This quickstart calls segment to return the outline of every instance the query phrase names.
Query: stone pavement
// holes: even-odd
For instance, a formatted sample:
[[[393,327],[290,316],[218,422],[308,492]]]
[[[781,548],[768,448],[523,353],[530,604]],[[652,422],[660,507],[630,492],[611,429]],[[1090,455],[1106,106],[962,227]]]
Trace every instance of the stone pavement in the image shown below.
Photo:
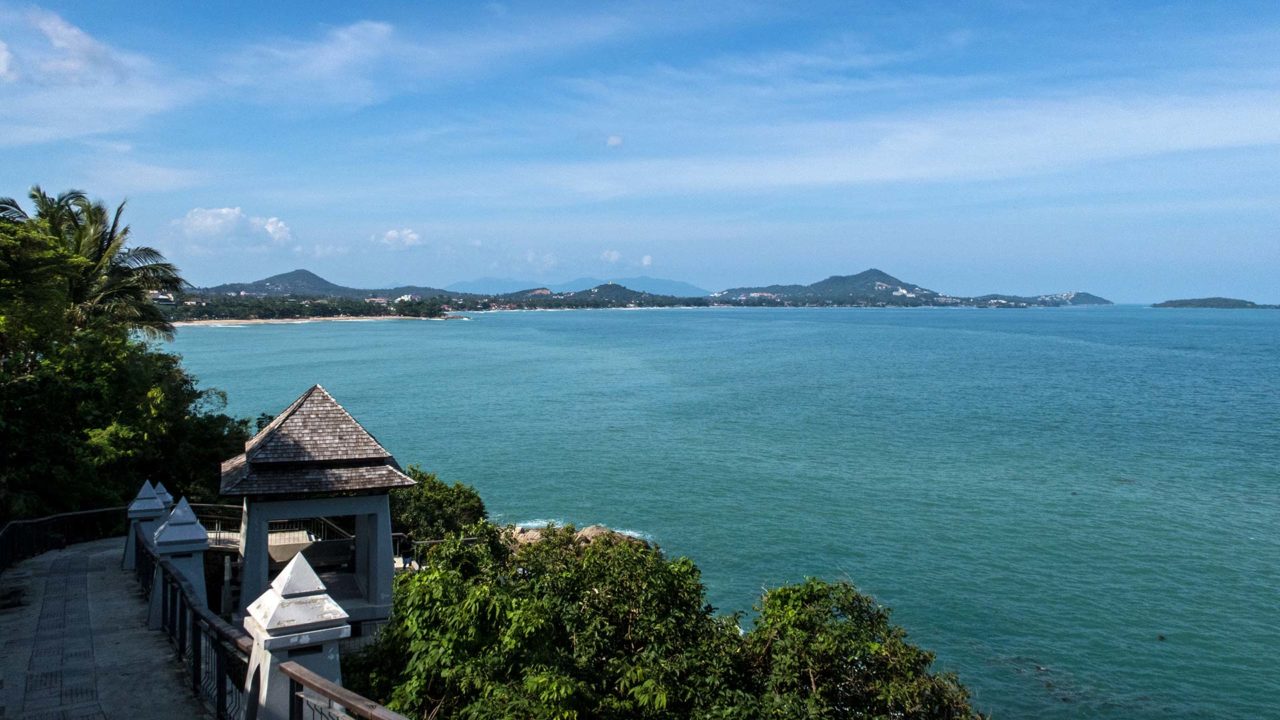
[[[32,558],[0,574],[0,718],[31,720],[139,720],[209,717],[186,687],[179,662],[163,634],[146,628],[147,609],[132,573],[120,569],[124,538],[116,538],[71,546]]]

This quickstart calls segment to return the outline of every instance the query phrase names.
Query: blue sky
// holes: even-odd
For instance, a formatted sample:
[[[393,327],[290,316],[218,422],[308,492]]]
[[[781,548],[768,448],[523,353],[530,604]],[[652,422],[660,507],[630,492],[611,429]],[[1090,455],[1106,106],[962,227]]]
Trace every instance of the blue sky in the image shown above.
[[[1280,3],[749,3],[145,3],[102,0],[92,3],[0,4],[0,195],[22,196],[33,182],[52,190],[80,187],[112,203],[128,197],[135,239],[162,249],[197,284],[253,279],[303,266],[347,285],[444,284],[485,275],[553,282],[579,276],[651,275],[686,280],[710,289],[773,282],[808,282],[873,266],[936,290],[958,293],[1088,290],[1124,302],[1222,293],[1280,303]]]

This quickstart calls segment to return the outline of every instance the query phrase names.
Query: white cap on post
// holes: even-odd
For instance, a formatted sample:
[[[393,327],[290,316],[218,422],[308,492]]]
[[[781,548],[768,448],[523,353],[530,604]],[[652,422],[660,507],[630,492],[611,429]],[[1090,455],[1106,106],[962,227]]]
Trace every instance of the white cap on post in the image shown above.
[[[177,504],[164,522],[158,527],[153,536],[158,551],[167,554],[207,550],[208,535],[184,496]]]
[[[155,524],[166,512],[165,506],[160,500],[150,482],[145,481],[138,493],[128,507],[127,514],[130,524],[126,539],[124,555],[122,563],[125,570],[134,570],[137,566],[136,528],[140,527],[149,536],[154,532]]]
[[[338,641],[351,636],[347,613],[327,594],[325,586],[302,554],[298,552],[265,591],[249,607],[242,623],[254,640],[246,688],[257,703],[257,717],[261,720],[286,720],[293,697],[290,691],[290,679],[279,670],[281,662],[292,661],[335,683],[342,684]]]
[[[149,482],[144,482],[138,493],[128,507],[128,515],[130,519],[150,519],[158,517],[164,513],[165,507],[155,490]]]
[[[157,553],[167,558],[176,572],[186,579],[195,595],[191,601],[207,608],[207,592],[205,578],[204,553],[208,548],[208,535],[185,498],[182,498],[164,522],[155,531],[152,537]],[[149,625],[152,629],[160,629],[162,614],[162,588],[161,568],[157,565],[153,575],[153,588],[150,596]]]
[[[166,508],[169,508],[173,506],[174,500],[172,496],[165,487],[162,482],[157,482],[154,487],[156,495]]]
[[[263,635],[266,649],[319,643],[331,639],[342,639],[350,636],[350,627],[347,621],[348,615],[328,594],[325,586],[303,555],[298,553],[272,582],[268,589],[248,607],[244,625],[255,637]]]

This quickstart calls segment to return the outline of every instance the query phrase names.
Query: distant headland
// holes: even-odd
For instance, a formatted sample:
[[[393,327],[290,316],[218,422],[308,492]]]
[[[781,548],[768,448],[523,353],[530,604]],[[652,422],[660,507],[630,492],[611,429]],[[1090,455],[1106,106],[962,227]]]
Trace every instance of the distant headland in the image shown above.
[[[361,289],[337,285],[307,270],[301,269],[252,282],[191,289],[177,297],[163,296],[155,298],[173,321],[393,316],[439,317],[451,312],[514,309],[558,309],[735,306],[770,307],[948,307],[1015,308],[1111,305],[1110,301],[1087,292],[1067,292],[1030,296],[999,294],[960,296],[938,292],[894,277],[875,268],[852,275],[835,276],[807,285],[779,285],[734,288],[702,295],[678,296],[632,289],[614,281],[576,290],[541,287],[498,293],[479,293],[419,286],[402,286],[380,289]],[[649,286],[697,288],[685,283],[637,277]]]
[[[1280,305],[1264,305],[1241,299],[1218,297],[1210,297],[1206,298],[1170,300],[1155,304],[1151,307],[1160,308],[1197,308],[1220,309],[1280,309]]]

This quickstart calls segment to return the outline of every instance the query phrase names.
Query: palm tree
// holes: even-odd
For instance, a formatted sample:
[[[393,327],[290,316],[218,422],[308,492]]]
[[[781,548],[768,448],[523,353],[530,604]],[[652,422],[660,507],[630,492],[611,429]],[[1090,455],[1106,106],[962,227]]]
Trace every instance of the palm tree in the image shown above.
[[[121,223],[125,203],[121,203],[112,214],[101,202],[90,201],[82,191],[71,190],[52,197],[35,185],[29,194],[36,212],[31,216],[13,198],[0,198],[0,219],[16,222],[44,221],[53,235],[61,239],[68,251],[86,261],[70,281],[71,320],[78,328],[101,322],[138,331],[151,338],[172,338],[173,327],[150,298],[152,292],[175,293],[187,286],[178,269],[153,248],[143,246],[126,247],[131,229]]]

